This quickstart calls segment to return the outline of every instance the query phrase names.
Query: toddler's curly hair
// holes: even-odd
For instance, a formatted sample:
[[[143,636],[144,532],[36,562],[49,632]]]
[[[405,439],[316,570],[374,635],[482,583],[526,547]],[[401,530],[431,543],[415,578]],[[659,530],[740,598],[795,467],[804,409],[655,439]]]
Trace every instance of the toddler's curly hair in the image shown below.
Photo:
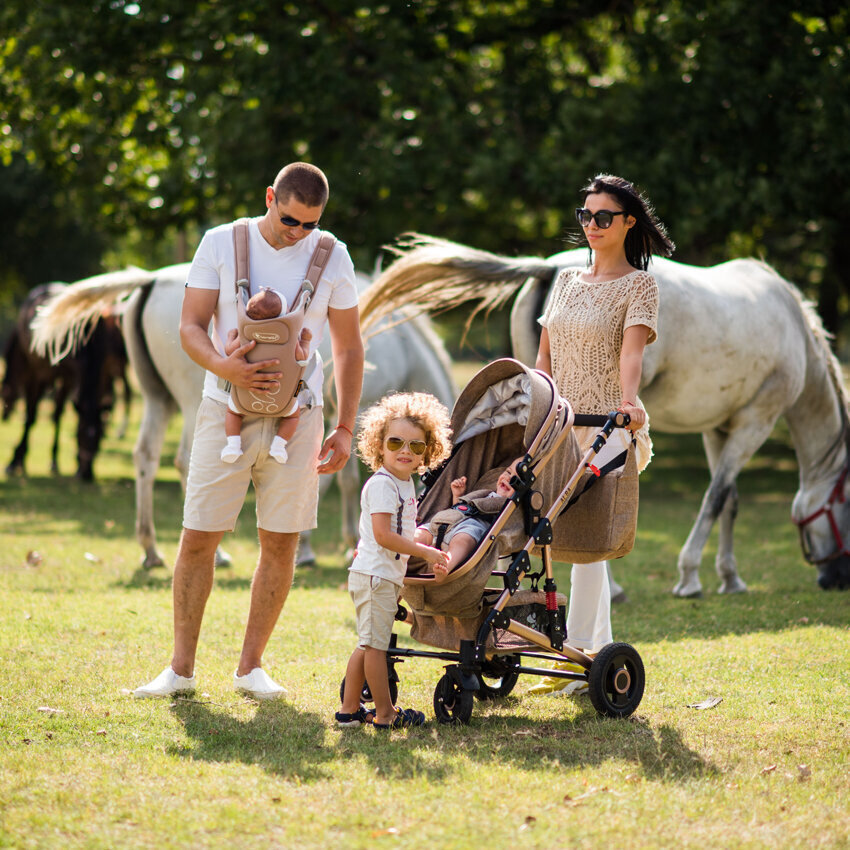
[[[360,428],[357,443],[357,454],[373,471],[377,471],[383,463],[383,450],[390,423],[396,420],[405,420],[422,429],[425,434],[426,449],[421,458],[419,470],[436,468],[451,454],[451,435],[449,411],[437,398],[427,393],[412,392],[389,394],[361,414]]]

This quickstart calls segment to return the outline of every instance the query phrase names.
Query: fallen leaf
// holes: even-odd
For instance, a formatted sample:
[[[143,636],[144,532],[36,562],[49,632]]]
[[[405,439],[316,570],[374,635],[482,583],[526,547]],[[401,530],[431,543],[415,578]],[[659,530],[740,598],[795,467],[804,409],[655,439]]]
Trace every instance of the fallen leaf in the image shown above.
[[[763,768],[761,771],[761,774],[764,775],[768,774],[776,770],[777,766],[776,764],[772,764]]]
[[[101,559],[97,556],[90,552],[84,552],[84,558],[89,561],[93,563],[100,563]]]
[[[809,618],[805,616],[802,617],[797,621],[802,624],[808,624],[809,622]]]
[[[687,707],[699,710],[702,710],[714,708],[722,702],[722,698],[718,697],[710,697],[700,702],[691,704],[687,704]]]
[[[100,729],[95,733],[99,736],[104,736],[107,734],[105,729]]]
[[[104,521],[104,526],[106,530],[110,530],[114,528],[115,526],[115,521],[110,519],[108,519]]]
[[[376,838],[385,835],[399,835],[399,830],[393,826],[389,828],[380,830],[376,830],[371,833],[371,837]]]
[[[798,777],[797,777],[799,781],[804,781],[808,780],[811,776],[811,770],[809,766],[805,765],[798,765]]]
[[[57,709],[47,706],[42,706],[37,708],[37,711],[47,714],[54,714],[65,713],[64,710]]]
[[[30,566],[39,566],[43,561],[43,557],[38,551],[34,550],[30,550],[26,556],[26,563]]]

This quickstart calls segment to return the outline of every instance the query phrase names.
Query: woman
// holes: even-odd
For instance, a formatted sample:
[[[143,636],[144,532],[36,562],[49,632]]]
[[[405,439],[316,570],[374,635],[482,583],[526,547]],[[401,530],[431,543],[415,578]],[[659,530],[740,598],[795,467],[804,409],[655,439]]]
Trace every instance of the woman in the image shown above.
[[[540,323],[543,327],[535,366],[553,377],[559,391],[579,413],[605,414],[615,408],[629,415],[636,446],[638,470],[644,469],[652,455],[647,415],[637,395],[645,346],[655,341],[659,292],[654,278],[646,271],[652,254],[670,255],[675,247],[647,201],[627,180],[609,175],[597,175],[582,191],[585,205],[575,211],[590,251],[587,269],[566,269],[560,273]],[[606,561],[573,565],[567,629],[570,644],[593,654],[612,641],[610,593]],[[546,677],[531,691],[576,693],[587,688],[587,683]],[[575,432],[583,452],[599,429],[576,427]],[[627,435],[615,431],[614,438],[629,439]],[[572,669],[569,664],[560,664],[561,669]]]

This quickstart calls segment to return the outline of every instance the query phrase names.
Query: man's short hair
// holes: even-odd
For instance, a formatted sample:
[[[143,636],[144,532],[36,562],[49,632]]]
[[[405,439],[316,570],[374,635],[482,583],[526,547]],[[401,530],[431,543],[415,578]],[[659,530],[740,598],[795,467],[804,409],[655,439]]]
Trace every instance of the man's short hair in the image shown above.
[[[273,186],[275,197],[282,202],[292,198],[300,203],[310,207],[319,207],[324,208],[329,196],[329,188],[326,176],[318,167],[305,162],[295,162],[283,167],[276,177]]]

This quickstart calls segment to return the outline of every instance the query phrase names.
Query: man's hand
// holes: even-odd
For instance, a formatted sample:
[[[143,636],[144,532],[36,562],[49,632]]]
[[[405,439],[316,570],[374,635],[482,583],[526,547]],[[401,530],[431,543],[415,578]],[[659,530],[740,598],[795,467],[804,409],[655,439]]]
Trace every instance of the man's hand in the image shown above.
[[[331,474],[337,472],[344,466],[351,454],[351,435],[343,429],[334,429],[326,439],[321,448],[318,458],[319,462],[318,469],[319,474]]]
[[[251,362],[246,359],[247,353],[256,346],[256,342],[252,340],[245,344],[232,348],[218,373],[235,386],[243,387],[262,392],[273,392],[278,390],[281,371],[264,371],[280,365],[278,359],[271,359]],[[228,337],[228,347],[232,346],[230,337]]]

